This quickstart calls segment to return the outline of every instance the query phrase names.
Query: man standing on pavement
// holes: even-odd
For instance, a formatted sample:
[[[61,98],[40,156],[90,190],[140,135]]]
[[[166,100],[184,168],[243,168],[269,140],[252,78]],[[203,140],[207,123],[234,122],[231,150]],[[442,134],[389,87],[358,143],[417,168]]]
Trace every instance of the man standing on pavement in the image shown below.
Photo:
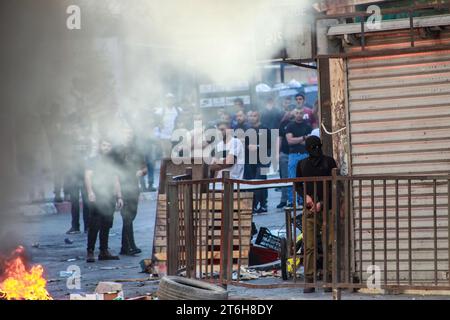
[[[99,260],[119,260],[119,257],[111,254],[108,247],[109,239],[109,232],[113,224],[113,220],[115,209],[122,209],[123,203],[120,182],[116,164],[111,154],[112,149],[112,145],[109,139],[102,137],[99,141],[99,154],[90,160],[87,166],[85,174],[85,180],[89,201],[90,215],[88,232],[87,255],[86,261],[89,263],[95,262],[94,251],[97,238],[99,235],[100,245],[100,253],[98,257]]]
[[[314,194],[314,182],[306,182],[304,187],[302,182],[295,185],[298,196],[306,194],[305,207],[303,218],[303,238],[306,242],[304,245],[305,254],[304,269],[305,278],[307,283],[314,283],[314,238],[321,233],[322,237],[322,244],[327,246],[327,257],[323,257],[327,262],[327,270],[325,270],[325,282],[331,283],[332,258],[333,222],[331,219],[331,186],[330,182],[325,182],[327,189],[328,199],[324,199],[322,182],[317,183],[316,190],[316,194]],[[333,169],[337,167],[335,160],[331,157],[323,155],[321,140],[315,136],[311,136],[306,139],[306,147],[309,157],[298,163],[296,170],[296,177],[312,177],[331,176]],[[315,287],[304,288],[304,293],[311,293],[315,291]],[[322,230],[323,220],[324,215],[326,218],[326,224],[328,230]],[[324,200],[327,201],[327,211],[323,215],[324,205]],[[316,228],[317,235],[314,234],[314,223],[317,223]],[[330,292],[331,288],[326,288],[325,291]]]
[[[252,111],[249,118],[251,126],[250,130],[254,130],[256,138],[256,141],[250,141],[247,136],[246,147],[249,154],[249,172],[248,179],[258,179],[267,180],[267,170],[270,166],[270,162],[265,164],[261,156],[262,152],[266,153],[268,158],[270,158],[271,146],[271,140],[270,131],[268,128],[261,124],[259,111]],[[258,189],[254,191],[253,204],[253,213],[259,214],[263,213],[267,213],[267,207],[268,189]]]
[[[304,112],[303,108],[297,108],[293,111],[294,119],[286,128],[286,139],[289,145],[288,170],[289,178],[296,178],[296,171],[297,163],[302,160],[308,157],[305,147],[305,143],[307,136],[311,133],[312,129],[308,123],[304,119]],[[289,187],[288,194],[288,206],[292,206],[293,202],[293,196],[292,189],[293,188]]]
[[[87,233],[89,222],[89,209],[86,188],[84,182],[84,177],[85,169],[91,149],[91,141],[89,137],[89,128],[83,120],[77,118],[76,114],[72,114],[69,125],[73,128],[70,131],[70,142],[68,146],[68,155],[69,161],[67,170],[65,176],[65,188],[70,196],[72,221],[71,222],[71,227],[67,234],[76,234],[80,233],[80,199],[82,202],[83,219],[84,229],[84,233]]]
[[[175,96],[169,92],[166,96],[165,105],[161,109],[157,110],[156,114],[159,123],[155,127],[154,134],[157,139],[159,139],[163,156],[164,157],[169,157],[171,153],[172,144],[171,137],[175,127],[177,119],[182,110],[175,105]]]
[[[290,110],[288,109],[285,114],[280,124],[278,145],[279,147],[279,162],[280,178],[284,179],[289,177],[288,171],[289,153],[289,144],[286,138],[286,132],[288,125],[292,122],[294,113],[292,109]],[[287,204],[288,198],[288,194],[289,188],[281,188],[281,197],[280,202],[277,206],[278,210],[284,208]]]
[[[135,255],[143,252],[136,245],[134,237],[133,222],[136,218],[140,193],[138,179],[146,175],[147,171],[145,160],[145,156],[139,151],[135,141],[136,137],[131,129],[127,128],[123,130],[123,145],[119,149],[115,155],[119,174],[123,199],[123,205],[121,213],[123,223],[122,232],[122,245],[120,255]]]
[[[139,181],[142,192],[152,192],[156,191],[154,184],[154,168],[157,155],[159,141],[155,138],[153,129],[157,126],[156,120],[153,114],[153,109],[149,107],[145,108],[141,108],[136,114],[136,118],[131,122],[129,122],[133,127],[136,133],[136,138],[138,146],[145,156],[145,160],[147,168],[147,180],[148,186],[146,185],[145,176],[140,177]],[[143,119],[147,119],[144,122]]]

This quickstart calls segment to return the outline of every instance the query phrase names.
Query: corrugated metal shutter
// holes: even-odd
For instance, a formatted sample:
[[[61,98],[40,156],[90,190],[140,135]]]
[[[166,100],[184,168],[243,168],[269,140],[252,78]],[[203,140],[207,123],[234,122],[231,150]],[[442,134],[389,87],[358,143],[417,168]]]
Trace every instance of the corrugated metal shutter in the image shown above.
[[[350,139],[351,143],[351,169],[353,175],[375,174],[450,174],[450,51],[431,52],[364,58],[351,58],[347,60],[348,78]],[[413,269],[412,276],[415,282],[426,281],[433,278],[434,258],[435,254],[433,208],[433,184],[413,181],[412,194],[412,249]],[[382,192],[381,180],[375,184],[375,225],[373,229],[371,214],[372,210],[370,199],[371,189],[369,185],[363,185],[362,220],[359,219],[359,190],[357,182],[353,187],[354,194],[353,201],[355,217],[355,251],[356,272],[362,270],[364,275],[368,265],[372,265],[372,253],[370,249],[373,231],[375,233],[376,261],[383,261],[384,235]],[[396,242],[395,195],[394,181],[387,181],[387,217],[388,279],[395,279],[399,267],[401,279],[408,279],[409,246],[407,229],[408,221],[407,203],[408,201],[406,181],[401,181],[399,189],[400,197],[399,226],[400,242]],[[445,280],[448,276],[448,206],[447,183],[440,181],[437,185],[437,222],[438,228],[437,237],[439,278]],[[396,247],[400,248],[400,262],[397,262]],[[359,262],[361,243],[363,263]]]
[[[449,52],[412,54],[397,56],[360,59],[349,59],[348,66],[349,103],[352,149],[352,174],[403,173],[450,173],[450,50]]]

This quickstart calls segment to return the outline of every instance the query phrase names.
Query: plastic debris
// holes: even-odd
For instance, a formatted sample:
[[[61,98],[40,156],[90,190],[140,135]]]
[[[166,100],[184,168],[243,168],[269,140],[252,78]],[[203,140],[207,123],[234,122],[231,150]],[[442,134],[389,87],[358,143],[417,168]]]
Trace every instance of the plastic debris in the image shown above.
[[[68,278],[74,275],[75,271],[60,271],[59,276],[63,278]]]

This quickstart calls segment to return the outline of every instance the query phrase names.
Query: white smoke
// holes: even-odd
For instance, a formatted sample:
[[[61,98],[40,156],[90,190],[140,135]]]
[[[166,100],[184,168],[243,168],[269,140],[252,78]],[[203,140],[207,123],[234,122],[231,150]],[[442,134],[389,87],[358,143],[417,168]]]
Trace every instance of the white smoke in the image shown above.
[[[90,136],[104,127],[120,135],[121,121],[114,121],[119,113],[135,120],[133,127],[141,132],[151,131],[151,108],[159,107],[161,97],[181,84],[195,92],[196,79],[205,78],[218,83],[245,79],[250,80],[255,76],[256,60],[262,57],[270,58],[286,44],[282,36],[296,34],[288,26],[294,12],[308,6],[307,0],[276,1],[270,0],[57,0],[4,0],[0,5],[1,36],[3,44],[0,54],[2,77],[0,89],[3,109],[2,126],[2,145],[3,151],[0,176],[3,182],[2,202],[12,200],[23,200],[25,194],[38,192],[35,188],[43,186],[43,179],[49,180],[55,165],[65,161],[67,144],[63,139],[52,139],[52,127],[63,126],[63,131],[72,132],[66,117],[75,116],[89,124],[82,134]],[[67,30],[67,6],[76,5],[81,9],[81,30]],[[136,112],[143,109],[150,109],[150,117],[140,117]],[[195,103],[195,97],[188,91],[173,93],[178,96],[187,95]],[[50,156],[52,147],[61,151],[57,158]],[[5,221],[3,212],[1,224]]]

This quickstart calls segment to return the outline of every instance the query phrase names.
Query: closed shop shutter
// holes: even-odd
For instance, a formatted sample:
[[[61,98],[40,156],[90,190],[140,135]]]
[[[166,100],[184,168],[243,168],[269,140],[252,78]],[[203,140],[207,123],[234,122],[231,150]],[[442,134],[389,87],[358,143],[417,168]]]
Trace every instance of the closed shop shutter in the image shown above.
[[[361,58],[348,58],[347,63],[350,138],[351,144],[351,170],[353,175],[370,175],[437,174],[446,175],[450,173],[450,51],[431,52]],[[435,222],[434,216],[433,181],[412,181],[411,216],[409,220],[407,179],[399,181],[399,207],[397,215],[395,200],[395,180],[387,180],[386,185],[387,202],[384,210],[382,181],[374,181],[374,210],[370,198],[372,191],[370,184],[363,185],[361,192],[363,196],[361,220],[359,214],[359,184],[355,181],[353,201],[355,217],[355,259],[356,271],[366,277],[367,266],[380,263],[383,279],[385,267],[387,280],[396,280],[398,275],[403,282],[413,277],[413,283],[430,281],[437,275],[433,267],[438,266],[437,278],[441,281],[448,281],[448,183],[444,180],[436,182],[437,217]],[[408,225],[412,227],[411,233],[412,241],[408,240]],[[388,262],[385,266],[383,260],[386,247]],[[371,249],[371,243],[375,244],[375,253]],[[438,227],[435,235],[434,224]],[[409,265],[413,269],[410,274]],[[386,228],[384,220],[386,214]]]

